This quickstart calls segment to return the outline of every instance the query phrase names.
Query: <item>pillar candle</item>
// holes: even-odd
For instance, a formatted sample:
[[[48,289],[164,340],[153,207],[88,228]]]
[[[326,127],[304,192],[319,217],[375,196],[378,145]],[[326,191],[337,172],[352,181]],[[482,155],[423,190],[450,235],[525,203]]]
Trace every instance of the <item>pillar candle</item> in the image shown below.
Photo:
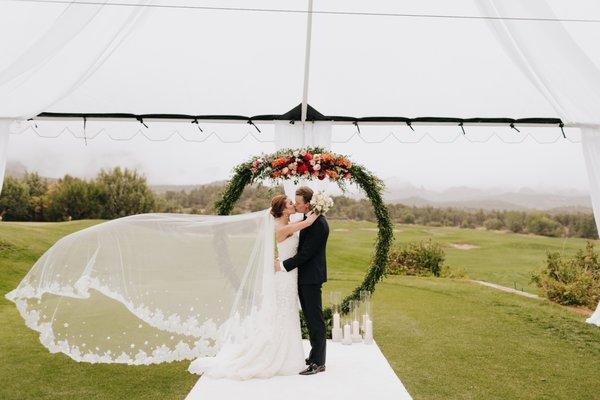
[[[334,329],[338,329],[341,327],[340,324],[340,314],[336,312],[336,313],[333,314],[333,327]]]
[[[348,345],[352,343],[351,334],[351,328],[349,323],[346,323],[343,328],[343,342],[341,343]]]
[[[354,320],[352,326],[352,332],[353,336],[357,336],[360,335],[360,329],[359,322],[356,320]]]
[[[371,344],[373,341],[373,323],[370,319],[366,319],[366,324],[364,342],[366,344]]]

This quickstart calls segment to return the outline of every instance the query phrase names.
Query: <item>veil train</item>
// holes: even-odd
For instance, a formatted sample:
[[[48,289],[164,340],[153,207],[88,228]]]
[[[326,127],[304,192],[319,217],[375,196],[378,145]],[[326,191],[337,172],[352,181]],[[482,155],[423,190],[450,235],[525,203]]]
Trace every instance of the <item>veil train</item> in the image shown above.
[[[224,342],[234,342],[255,334],[268,324],[275,302],[273,261],[274,247],[274,221],[268,210],[232,216],[215,216],[155,213],[134,215],[109,221],[75,232],[60,239],[40,257],[16,289],[7,294],[6,298],[14,302],[27,325],[40,333],[40,342],[52,352],[62,352],[77,361],[102,363],[149,364],[215,355]]]

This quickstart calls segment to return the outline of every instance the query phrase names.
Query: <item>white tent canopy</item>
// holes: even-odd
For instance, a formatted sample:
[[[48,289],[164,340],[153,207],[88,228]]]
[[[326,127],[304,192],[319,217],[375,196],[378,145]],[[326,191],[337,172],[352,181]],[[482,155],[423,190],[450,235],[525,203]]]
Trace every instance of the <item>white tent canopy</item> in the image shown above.
[[[193,0],[180,2],[136,1],[127,4],[235,7],[280,11],[221,10],[190,8],[162,8],[79,4],[0,1],[0,36],[12,38],[1,42],[0,70],[7,68],[0,76],[0,117],[29,117],[42,111],[71,112],[219,114],[232,115],[282,114],[302,101],[307,13],[288,10],[306,11],[305,1],[210,2]],[[542,1],[535,0],[525,7],[512,1],[421,1],[395,2],[315,1],[313,17],[308,102],[325,115],[375,116],[526,117],[559,117],[553,105],[522,70],[522,66],[506,53],[504,40],[489,29],[494,20],[410,17],[377,15],[322,14],[318,11],[332,11],[479,16],[497,13],[521,17],[547,17]],[[559,44],[548,33],[566,28],[579,47],[593,62],[600,62],[598,23],[531,21],[505,21],[533,39],[539,30],[548,36],[547,46],[536,40],[530,55],[557,69],[575,60],[573,54],[547,52]],[[590,1],[555,10],[555,18],[600,18],[600,6]],[[578,76],[569,75],[565,81],[581,87]],[[489,4],[504,4],[508,9],[493,10]],[[565,122],[589,122],[587,118]],[[549,2],[558,7],[561,2]],[[113,0],[106,4],[124,2]],[[533,52],[537,47],[543,54]]]
[[[3,173],[8,130],[11,121],[34,117],[41,112],[225,115],[283,114],[304,100],[326,115],[352,116],[457,117],[558,118],[568,127],[583,128],[582,138],[597,224],[600,225],[600,178],[597,173],[600,162],[600,48],[600,4],[591,0],[568,4],[557,0],[529,0],[523,3],[509,0],[411,1],[315,1],[312,15],[307,12],[307,3],[296,1],[196,1],[112,1],[0,0],[0,37],[12,39],[0,42],[0,177]],[[307,19],[312,16],[309,70],[306,69]]]

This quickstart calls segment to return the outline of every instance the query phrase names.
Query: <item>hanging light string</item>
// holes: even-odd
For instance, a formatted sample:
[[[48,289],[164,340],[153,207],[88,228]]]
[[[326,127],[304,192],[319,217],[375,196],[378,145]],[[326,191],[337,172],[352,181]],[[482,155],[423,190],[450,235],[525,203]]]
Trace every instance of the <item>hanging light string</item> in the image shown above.
[[[310,12],[313,14],[345,16],[385,17],[408,18],[435,19],[474,20],[495,20],[518,21],[557,22],[594,23],[600,23],[600,19],[572,18],[555,18],[506,16],[505,17],[476,15],[444,14],[408,13],[365,12],[357,11],[313,10],[313,11],[293,9],[271,8],[227,7],[156,3],[152,4],[142,4],[127,2],[108,2],[77,0],[73,1],[63,0],[0,0],[6,2],[28,3],[55,4],[69,5],[73,4],[80,5],[108,6],[113,7],[138,7],[160,9],[175,9],[209,11],[226,11],[260,13],[299,14],[306,14]]]
[[[176,137],[186,142],[197,143],[203,143],[212,138],[222,143],[240,143],[248,139],[261,143],[272,143],[276,140],[265,138],[257,126],[252,123],[253,129],[247,130],[239,137],[235,139],[230,139],[214,131],[207,133],[201,129],[198,138],[191,138],[174,128],[166,137],[158,138],[151,136],[152,126],[144,124],[144,128],[139,128],[131,135],[127,137],[120,137],[112,134],[103,127],[91,135],[84,126],[83,137],[69,127],[65,127],[55,135],[45,135],[39,132],[44,129],[31,120],[23,130],[9,133],[14,134],[22,134],[30,130],[40,138],[53,139],[60,137],[64,134],[71,134],[75,139],[84,139],[86,144],[90,141],[103,134],[111,140],[124,142],[134,140],[138,135],[152,142],[164,142]],[[426,138],[440,144],[457,142],[461,138],[471,143],[487,143],[494,137],[507,144],[520,144],[530,137],[539,144],[552,144],[561,139],[574,143],[581,143],[581,140],[573,139],[565,134],[563,127],[553,140],[540,140],[534,135],[529,132],[522,133],[516,132],[518,138],[509,140],[495,131],[484,139],[475,139],[465,131],[464,126],[459,125],[460,129],[450,140],[442,140],[423,129],[415,130],[411,125],[409,137],[414,137],[415,133],[421,135],[417,138],[406,140],[401,137],[400,132],[391,129],[383,138],[377,139],[370,138],[360,131],[357,123],[351,134],[344,138],[333,139],[332,143],[344,144],[356,139],[366,144],[380,144],[390,140],[405,144],[414,144],[422,142]]]

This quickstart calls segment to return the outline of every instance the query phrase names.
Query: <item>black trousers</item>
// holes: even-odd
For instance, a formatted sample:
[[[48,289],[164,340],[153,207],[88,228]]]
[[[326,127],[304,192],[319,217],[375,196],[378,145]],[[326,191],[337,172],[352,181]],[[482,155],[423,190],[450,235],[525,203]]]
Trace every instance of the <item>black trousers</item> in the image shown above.
[[[326,329],[323,315],[322,302],[321,284],[299,284],[298,288],[301,307],[308,327],[311,349],[309,356],[309,361],[321,365],[325,365],[326,355]]]

